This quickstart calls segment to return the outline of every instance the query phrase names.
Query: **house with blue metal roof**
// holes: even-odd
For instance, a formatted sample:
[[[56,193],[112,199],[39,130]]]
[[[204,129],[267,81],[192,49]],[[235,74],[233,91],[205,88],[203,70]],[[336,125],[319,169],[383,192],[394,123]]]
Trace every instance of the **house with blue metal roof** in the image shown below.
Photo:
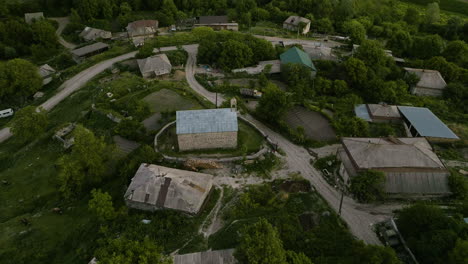
[[[425,137],[429,140],[434,141],[448,141],[457,140],[460,138],[434,114],[427,108],[418,107],[402,106],[398,106],[398,109],[402,116],[402,118],[412,136],[417,137]]]
[[[236,148],[237,146],[238,123],[236,109],[224,108],[222,109],[210,109],[200,110],[178,111],[176,113],[176,132],[178,140],[179,151],[226,148]]]

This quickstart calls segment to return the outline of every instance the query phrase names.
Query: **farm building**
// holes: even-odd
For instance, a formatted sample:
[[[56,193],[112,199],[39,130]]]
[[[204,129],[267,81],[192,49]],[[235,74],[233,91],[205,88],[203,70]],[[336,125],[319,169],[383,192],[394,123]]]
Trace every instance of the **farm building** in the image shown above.
[[[238,128],[237,113],[234,109],[224,108],[222,109],[192,110],[188,111],[176,111],[176,130],[178,141],[179,151],[206,149],[229,148],[237,148],[237,142]]]
[[[38,70],[39,74],[43,79],[43,86],[51,82],[53,74],[57,71],[47,64],[43,64],[45,65],[40,66]]]
[[[456,134],[453,133],[451,129],[446,126],[440,119],[427,108],[417,107],[402,106],[398,106],[399,111],[401,114],[404,122],[412,136],[417,137],[424,137],[431,141],[452,141],[460,139]]]
[[[125,201],[128,207],[142,210],[153,211],[161,209],[171,209],[180,211],[191,214],[197,214],[203,206],[210,192],[213,185],[212,175],[176,169],[155,165],[142,163],[132,180],[125,194]]]
[[[229,22],[229,20],[227,16],[200,16],[202,17],[197,17],[195,22],[194,27],[209,27],[215,30],[225,30],[238,31],[238,23],[233,22]]]
[[[38,12],[34,13],[25,13],[25,21],[27,24],[31,24],[36,21],[44,18],[43,12]]]
[[[433,70],[422,69],[408,68],[404,68],[408,74],[412,73],[420,78],[419,82],[413,87],[411,87],[411,93],[416,95],[429,96],[441,96],[447,84],[446,83],[439,71]]]
[[[296,47],[292,47],[285,52],[280,55],[281,65],[288,64],[288,63],[295,64],[300,64],[308,68],[312,71],[312,76],[315,76],[317,70],[310,58],[309,55],[302,50]]]
[[[98,39],[111,39],[112,37],[112,33],[109,31],[107,31],[99,29],[89,27],[85,27],[85,28],[79,35],[79,37],[83,38],[86,41],[94,41]]]
[[[295,16],[289,16],[283,23],[283,28],[291,31],[295,31],[302,34],[306,34],[310,31],[311,21],[308,19],[303,17]]]
[[[155,77],[163,75],[168,74],[172,71],[172,66],[166,54],[159,54],[143,59],[141,59],[137,60],[138,65],[141,73],[144,78],[148,78]]]
[[[108,49],[109,45],[106,44],[101,42],[98,42],[93,44],[82,47],[71,51],[74,60],[79,63],[80,62],[84,59],[86,58],[102,52]]]
[[[126,28],[128,36],[132,41],[134,45],[138,47],[143,45],[146,39],[154,37],[157,32],[158,27],[159,23],[157,20],[140,20],[129,23],[128,24]]]
[[[342,162],[340,173],[343,177],[345,181],[349,183],[350,178],[356,176],[361,172],[367,170],[374,170],[384,172],[386,179],[385,186],[385,190],[389,195],[400,196],[410,196],[414,197],[425,196],[442,196],[450,194],[448,183],[449,172],[442,162],[432,150],[432,148],[425,138],[342,138],[342,149],[337,153]]]
[[[212,251],[198,252],[174,256],[174,264],[233,264],[238,263],[234,256],[234,249],[225,249],[223,250],[216,250]]]

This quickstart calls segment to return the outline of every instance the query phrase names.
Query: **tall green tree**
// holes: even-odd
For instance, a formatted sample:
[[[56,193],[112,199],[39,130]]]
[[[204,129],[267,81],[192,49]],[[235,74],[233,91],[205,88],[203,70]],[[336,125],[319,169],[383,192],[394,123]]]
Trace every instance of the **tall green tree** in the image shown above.
[[[108,221],[114,219],[116,216],[116,212],[113,206],[112,199],[112,198],[107,192],[103,192],[99,189],[94,189],[91,191],[92,199],[89,200],[88,205],[89,210],[94,214],[95,214],[100,221]]]
[[[347,34],[348,34],[353,44],[361,44],[361,43],[366,37],[366,30],[364,26],[359,22],[356,20],[349,20],[351,21],[346,21],[343,25],[343,31]]]
[[[433,24],[439,22],[440,18],[440,10],[438,2],[428,3],[426,10],[426,23],[429,24]]]
[[[124,237],[105,240],[102,246],[97,249],[94,254],[99,263],[104,264],[132,264],[136,263],[141,264],[171,264],[172,262],[170,257],[163,255],[161,248],[147,238],[141,241],[130,240]]]
[[[222,50],[219,58],[218,63],[221,68],[229,70],[239,68],[241,68],[250,64],[253,62],[253,53],[251,49],[245,44],[239,41],[235,40],[228,40],[222,44]]]
[[[30,141],[37,138],[39,136],[44,132],[46,128],[48,123],[48,119],[46,114],[44,110],[36,111],[36,106],[28,106],[20,110],[15,114],[11,127],[12,132],[19,141],[24,142]]]
[[[270,82],[265,89],[263,94],[256,109],[257,114],[259,114],[263,119],[268,120],[272,122],[278,122],[283,116],[289,108],[291,106],[291,102],[289,96],[275,85]]]
[[[37,67],[29,61],[21,59],[14,59],[9,61],[4,64],[0,65],[0,76],[3,76],[3,81],[0,81],[0,99],[8,99],[12,101],[18,101],[18,99],[24,100],[27,97],[32,95],[42,87],[42,79],[38,72]]]
[[[258,264],[282,264],[286,263],[286,253],[283,247],[282,242],[276,229],[265,219],[261,218],[256,224],[246,226],[242,231],[240,245],[236,248],[235,257],[243,263]]]
[[[55,28],[46,20],[40,20],[33,23],[32,28],[33,32],[34,40],[42,45],[47,48],[55,48],[59,45],[57,36],[55,32]]]
[[[458,239],[455,246],[450,252],[449,255],[449,263],[452,264],[457,264],[468,263],[468,240],[466,240]]]

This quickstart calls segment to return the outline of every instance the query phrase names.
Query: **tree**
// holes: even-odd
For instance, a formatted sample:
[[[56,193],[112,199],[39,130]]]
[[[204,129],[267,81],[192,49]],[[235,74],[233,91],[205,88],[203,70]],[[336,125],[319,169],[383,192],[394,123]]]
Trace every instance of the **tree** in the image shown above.
[[[461,66],[463,67],[467,66],[468,68],[468,46],[464,41],[458,40],[456,41],[452,41],[448,44],[443,53],[443,56],[449,61],[456,63]]]
[[[356,20],[349,20],[351,21],[346,21],[343,25],[343,31],[347,34],[348,34],[350,38],[352,43],[356,44],[360,44],[366,37],[366,30],[364,26],[359,22]]]
[[[0,97],[6,97],[11,98],[12,96],[16,96],[24,99],[24,98],[33,94],[42,87],[42,79],[38,72],[37,67],[30,62],[22,59],[15,59],[8,61],[2,68],[0,65],[0,70],[5,82],[0,82]]]
[[[451,174],[449,177],[449,186],[451,191],[456,198],[462,200],[468,198],[468,181],[465,176],[462,175],[455,170],[451,170]]]
[[[209,27],[197,27],[192,30],[192,34],[196,36],[199,41],[206,40],[209,38],[212,38],[214,35],[215,34],[213,29]]]
[[[311,260],[303,253],[302,252],[298,253],[297,253],[293,251],[286,251],[286,255],[287,263],[290,264],[313,264]]]
[[[438,2],[428,3],[426,10],[426,23],[429,24],[433,24],[439,22],[440,18],[440,11]]]
[[[419,25],[421,22],[420,12],[414,7],[409,7],[406,11],[404,18],[404,22],[405,20],[408,24],[415,25]]]
[[[385,192],[384,193],[385,176],[383,172],[377,171],[367,170],[351,178],[350,190],[357,199],[361,202],[371,202],[383,199]]]
[[[88,205],[89,210],[94,214],[95,214],[100,221],[107,221],[112,220],[116,217],[116,213],[112,202],[112,197],[106,192],[103,193],[100,189],[94,189],[91,191],[92,199],[89,200]]]
[[[94,0],[79,0],[77,3],[77,9],[78,13],[82,19],[86,22],[87,21],[89,21],[94,18],[99,14],[100,6],[99,7],[99,2]]]
[[[384,53],[383,47],[381,43],[375,40],[366,40],[360,45],[355,54],[355,57],[361,60],[368,66],[374,68],[380,66],[385,66],[388,61],[389,57]]]
[[[257,223],[245,227],[242,231],[239,245],[234,253],[236,257],[241,263],[260,264],[284,264],[286,261],[286,254],[277,230],[265,219],[261,218]]]
[[[33,23],[32,27],[34,40],[40,44],[47,48],[55,48],[59,45],[57,36],[55,32],[55,28],[46,20],[40,20]]]
[[[35,139],[43,133],[47,127],[48,121],[46,113],[43,110],[37,111],[35,106],[28,106],[16,112],[11,126],[11,130],[13,134],[17,137],[20,142],[26,142]]]
[[[353,84],[359,84],[357,85],[364,83],[367,79],[367,68],[364,62],[361,60],[357,58],[352,57],[350,58],[344,62],[344,66],[348,80]]]
[[[218,62],[219,66],[224,69],[229,70],[243,67],[252,63],[253,61],[253,53],[251,49],[245,44],[236,40],[229,40],[221,44],[222,50]]]
[[[60,185],[60,190],[65,198],[68,198],[81,192],[83,186],[97,183],[101,181],[105,171],[105,166],[106,162],[109,158],[112,151],[109,146],[107,146],[103,138],[96,137],[93,132],[85,128],[81,125],[77,125],[73,131],[74,143],[71,153],[62,157],[59,161],[59,166],[61,169],[58,177]]]
[[[455,81],[458,79],[460,71],[458,66],[456,64],[452,63],[446,61],[446,59],[440,56],[436,56],[424,62],[424,66],[429,69],[438,70],[442,75],[446,81],[450,82]]]
[[[440,55],[444,48],[444,42],[442,38],[438,35],[427,35],[429,36],[421,37],[414,37],[413,40],[413,45],[411,55],[423,59],[427,59],[436,56]]]
[[[257,114],[259,114],[263,120],[267,120],[271,122],[278,122],[287,111],[291,105],[290,99],[285,92],[280,89],[275,85],[270,82],[265,89],[263,94],[256,109]]]
[[[173,0],[163,0],[162,7],[162,12],[166,15],[168,16],[168,21],[165,23],[169,25],[170,25],[174,24],[177,17],[178,10],[175,4],[174,4]]]
[[[147,238],[142,241],[138,241],[130,240],[124,237],[120,237],[118,238],[105,240],[104,244],[96,250],[94,255],[100,264],[132,264],[136,263],[145,264],[171,264],[172,260],[168,257],[163,255],[161,248]]]
[[[141,48],[139,48],[137,55],[136,53],[136,58],[139,59],[141,59],[149,57],[154,54],[153,53],[154,48],[153,46],[150,42],[146,42]]]
[[[410,34],[406,31],[402,30],[398,30],[389,41],[387,45],[394,51],[395,55],[400,56],[404,55],[408,51],[411,49],[412,45],[412,38]]]
[[[457,264],[468,263],[468,240],[466,240],[458,239],[454,248],[450,251],[449,256],[449,263],[452,264]]]

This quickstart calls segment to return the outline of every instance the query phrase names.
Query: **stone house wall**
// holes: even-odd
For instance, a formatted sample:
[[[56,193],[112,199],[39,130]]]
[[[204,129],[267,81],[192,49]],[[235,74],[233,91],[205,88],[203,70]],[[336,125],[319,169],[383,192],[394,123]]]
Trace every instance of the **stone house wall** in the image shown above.
[[[237,148],[237,132],[220,132],[218,133],[204,133],[186,134],[182,134],[178,135],[178,145],[180,151],[194,150],[203,149],[230,148]]]

